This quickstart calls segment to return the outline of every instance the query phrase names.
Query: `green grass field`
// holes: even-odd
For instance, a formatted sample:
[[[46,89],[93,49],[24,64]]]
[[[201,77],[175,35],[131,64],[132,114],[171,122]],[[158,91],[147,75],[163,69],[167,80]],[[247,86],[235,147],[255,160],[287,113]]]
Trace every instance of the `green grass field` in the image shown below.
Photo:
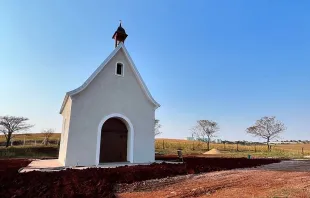
[[[57,146],[13,146],[11,147],[6,148],[4,147],[0,147],[0,158],[42,158],[56,158],[58,157],[58,153],[59,151]]]

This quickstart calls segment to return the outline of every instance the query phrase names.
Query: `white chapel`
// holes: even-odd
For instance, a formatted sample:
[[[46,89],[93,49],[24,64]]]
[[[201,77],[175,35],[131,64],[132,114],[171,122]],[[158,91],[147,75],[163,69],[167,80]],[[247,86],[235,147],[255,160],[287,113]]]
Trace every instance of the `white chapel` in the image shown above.
[[[121,23],[112,37],[115,41],[115,48],[112,52],[84,83],[79,87],[66,93],[59,113],[63,116],[63,122],[59,155],[59,161],[65,166],[90,166],[114,162],[145,163],[154,162],[155,158],[154,149],[154,136],[155,110],[160,106],[153,98],[145,84],[127,50],[124,44],[127,37],[127,35]]]

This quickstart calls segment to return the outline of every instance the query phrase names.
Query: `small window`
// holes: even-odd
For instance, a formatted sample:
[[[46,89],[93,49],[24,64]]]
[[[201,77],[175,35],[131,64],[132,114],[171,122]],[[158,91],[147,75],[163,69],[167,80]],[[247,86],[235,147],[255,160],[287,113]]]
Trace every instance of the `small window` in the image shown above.
[[[116,75],[124,76],[123,75],[123,64],[121,63],[117,63],[116,68]]]

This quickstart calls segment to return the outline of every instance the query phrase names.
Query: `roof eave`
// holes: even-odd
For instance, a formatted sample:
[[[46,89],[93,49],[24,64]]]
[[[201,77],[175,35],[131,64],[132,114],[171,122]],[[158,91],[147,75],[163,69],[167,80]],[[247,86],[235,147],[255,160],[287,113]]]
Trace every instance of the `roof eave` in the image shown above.
[[[69,96],[67,92],[64,99],[59,113],[62,114],[63,110],[65,106]]]

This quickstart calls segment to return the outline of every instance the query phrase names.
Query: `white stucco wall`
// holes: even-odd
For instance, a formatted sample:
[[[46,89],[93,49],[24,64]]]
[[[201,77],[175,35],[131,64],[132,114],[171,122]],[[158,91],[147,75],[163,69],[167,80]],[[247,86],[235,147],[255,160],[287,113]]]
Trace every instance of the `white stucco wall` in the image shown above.
[[[70,123],[71,108],[72,102],[71,98],[69,98],[66,103],[63,111],[62,112],[63,119],[62,124],[62,129],[60,146],[59,151],[59,161],[63,164],[65,164],[65,161],[67,152],[67,146],[68,138]]]
[[[150,101],[142,90],[136,78],[122,49],[117,52],[117,53],[89,85],[81,92],[72,97],[72,104],[70,125],[70,129],[67,148],[66,163],[67,166],[76,165],[98,165],[96,160],[98,154],[96,151],[97,147],[98,127],[103,118],[111,114],[119,114],[123,115],[129,119],[134,129],[133,162],[135,163],[154,162],[154,131],[155,109],[154,105]],[[115,67],[117,62],[122,62],[124,65],[124,76],[115,76]]]

